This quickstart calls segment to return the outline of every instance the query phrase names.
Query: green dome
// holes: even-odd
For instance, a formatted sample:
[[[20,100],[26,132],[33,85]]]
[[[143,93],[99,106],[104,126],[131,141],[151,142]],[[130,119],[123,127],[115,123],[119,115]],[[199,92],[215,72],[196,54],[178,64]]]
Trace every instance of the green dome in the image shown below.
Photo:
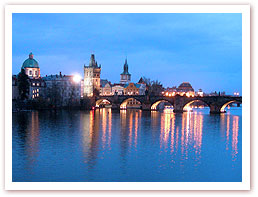
[[[33,60],[33,55],[31,52],[29,55],[29,58],[25,60],[22,66],[22,68],[39,68],[38,62],[34,59]]]

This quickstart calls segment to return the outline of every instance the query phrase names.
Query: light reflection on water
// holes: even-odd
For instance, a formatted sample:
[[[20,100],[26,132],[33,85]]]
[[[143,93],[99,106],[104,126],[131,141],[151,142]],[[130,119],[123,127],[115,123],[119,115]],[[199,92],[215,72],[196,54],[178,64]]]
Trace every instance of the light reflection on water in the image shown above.
[[[77,111],[37,112],[13,113],[13,181],[143,181],[241,181],[242,167],[242,142],[242,123],[241,108],[233,108],[228,114],[210,115],[207,109],[196,109],[192,112],[185,112],[181,114],[176,114],[168,110],[147,112],[139,110],[122,110],[118,112],[107,109],[101,109],[93,111]]]

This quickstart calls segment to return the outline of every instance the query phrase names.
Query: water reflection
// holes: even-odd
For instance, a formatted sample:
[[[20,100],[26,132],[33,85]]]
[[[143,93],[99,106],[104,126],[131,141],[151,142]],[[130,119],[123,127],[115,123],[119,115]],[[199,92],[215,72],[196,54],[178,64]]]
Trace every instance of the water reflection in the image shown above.
[[[171,126],[172,123],[170,122],[174,122],[175,116],[174,118],[174,113],[169,113],[165,111],[164,113],[161,113],[161,127],[160,138],[161,144],[159,145],[164,145],[165,148],[167,148],[167,144],[170,133],[174,133],[174,127]]]
[[[120,129],[121,129],[123,135],[121,135],[121,141],[124,145],[124,147],[127,143],[130,149],[132,147],[136,148],[137,146],[138,135],[138,131],[140,127],[140,120],[142,115],[142,111],[140,110],[133,110],[127,109],[129,110],[120,110],[121,125]]]
[[[185,112],[181,114],[177,114],[170,111],[156,111],[146,112],[139,110],[121,110],[117,112],[107,108],[93,111],[63,112],[54,113],[50,112],[34,112],[13,115],[13,169],[24,169],[24,171],[15,171],[14,176],[20,179],[30,173],[30,180],[37,181],[41,179],[36,174],[48,174],[43,169],[48,169],[52,172],[59,168],[69,171],[72,165],[78,171],[77,178],[73,173],[69,174],[70,180],[91,181],[121,180],[126,181],[149,180],[176,180],[189,180],[186,175],[196,171],[195,176],[206,177],[202,172],[204,164],[214,166],[210,161],[220,166],[220,162],[232,162],[236,166],[241,164],[241,143],[241,116],[229,114],[214,116],[201,111]],[[53,160],[59,158],[58,162]],[[221,170],[218,166],[217,172]]]
[[[176,114],[172,112],[163,111],[163,113],[155,112],[151,114],[154,122],[153,125],[155,125],[159,114],[161,119],[160,126],[160,150],[161,152],[170,150],[171,153],[177,154],[179,144],[180,144],[180,148],[182,159],[183,160],[187,159],[189,155],[189,151],[193,151],[194,155],[192,156],[197,160],[199,160],[201,156],[202,143],[203,127],[203,114],[196,112],[185,112],[181,115]],[[179,126],[177,119],[181,119],[181,123]],[[179,131],[181,126],[181,134]],[[167,146],[169,142],[169,147]]]
[[[111,109],[108,109],[108,149],[111,150],[111,144],[112,132],[111,134],[112,130],[112,113]]]
[[[233,116],[233,127],[232,131],[233,129],[232,144],[232,160],[236,161],[234,160],[236,160],[236,157],[238,153],[238,140],[239,124],[239,117],[237,116]]]
[[[37,161],[38,155],[40,151],[39,140],[39,121],[38,112],[34,111],[30,113],[24,112],[20,113],[16,120],[18,124],[17,131],[17,135],[13,137],[16,139],[18,143],[16,144],[13,143],[13,152],[18,151],[18,155],[21,157],[25,156],[24,157],[24,168],[27,169],[27,173],[30,174],[36,173],[34,171],[35,165]],[[15,135],[15,131],[14,129],[14,133]]]
[[[36,156],[39,150],[39,124],[38,113],[37,111],[33,111],[31,114],[31,117],[30,126],[28,127],[26,132],[28,137],[27,141],[26,151],[28,155],[28,157],[30,160],[32,166],[36,158]]]
[[[223,125],[224,127],[221,126],[221,132],[225,131],[226,137],[226,139],[225,150],[230,151],[231,151],[232,159],[232,161],[235,161],[237,157],[238,151],[238,142],[239,124],[239,116],[234,116],[236,115],[231,116],[227,114],[226,116],[225,114],[221,115],[221,117],[222,122],[226,117],[226,124],[223,124],[223,121],[221,125]],[[231,148],[230,146],[231,143]],[[225,128],[226,126],[226,130]]]
[[[91,110],[89,113],[89,116],[85,113],[82,114],[83,132],[82,131],[83,139],[83,148],[84,158],[84,162],[87,163],[89,168],[91,169],[95,166],[98,153],[99,145],[99,131],[100,133],[99,126],[99,113],[100,112]]]

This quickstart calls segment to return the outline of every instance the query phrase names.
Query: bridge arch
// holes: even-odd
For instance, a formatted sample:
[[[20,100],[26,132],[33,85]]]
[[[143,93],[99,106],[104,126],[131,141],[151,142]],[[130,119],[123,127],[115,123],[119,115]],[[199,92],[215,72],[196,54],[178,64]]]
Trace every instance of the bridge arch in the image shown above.
[[[183,107],[183,111],[189,111],[190,109],[190,105],[196,102],[200,102],[209,107],[210,107],[209,104],[204,101],[200,99],[195,99],[193,100],[192,100],[186,103],[186,105],[185,103]]]
[[[241,103],[241,102],[234,100],[230,100],[232,101],[229,101],[222,105],[220,109],[220,112],[225,112],[225,108],[228,107],[226,106],[232,103]]]
[[[105,98],[101,98],[103,99],[99,99],[95,102],[95,104],[96,102],[95,107],[100,107],[102,103],[106,104],[107,103],[111,104],[113,103],[109,100]]]
[[[158,100],[151,104],[151,110],[156,110],[158,105],[163,102],[166,102],[172,105],[173,107],[173,103],[172,103],[169,101],[165,99],[162,99]]]
[[[120,109],[127,109],[127,105],[136,105],[134,106],[139,105],[140,108],[142,104],[142,102],[140,100],[134,97],[130,97],[128,98],[127,98],[123,100],[122,101],[120,104]]]

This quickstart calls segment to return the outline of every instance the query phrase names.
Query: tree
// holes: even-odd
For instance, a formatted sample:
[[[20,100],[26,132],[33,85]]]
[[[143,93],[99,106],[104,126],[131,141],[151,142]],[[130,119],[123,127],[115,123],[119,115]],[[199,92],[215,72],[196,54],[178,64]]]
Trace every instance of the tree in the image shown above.
[[[28,98],[29,90],[29,78],[26,74],[24,69],[21,69],[21,71],[18,75],[17,82],[19,94],[19,97],[22,101]]]
[[[75,104],[76,90],[74,84],[71,88],[70,96],[68,102],[68,106],[70,107],[74,105],[72,104]]]
[[[155,95],[159,95],[164,89],[160,81],[156,80],[157,81],[152,81],[151,86],[151,93]]]
[[[50,103],[50,105],[51,105],[55,106],[53,107],[62,106],[63,101],[62,96],[62,91],[60,87],[55,81],[53,81],[51,87],[50,85],[47,89],[47,97]]]
[[[147,89],[146,93],[149,95],[159,95],[163,90],[164,89],[163,86],[160,81],[156,80],[155,81],[150,79],[151,78],[142,77],[143,80],[146,85],[146,89]]]

